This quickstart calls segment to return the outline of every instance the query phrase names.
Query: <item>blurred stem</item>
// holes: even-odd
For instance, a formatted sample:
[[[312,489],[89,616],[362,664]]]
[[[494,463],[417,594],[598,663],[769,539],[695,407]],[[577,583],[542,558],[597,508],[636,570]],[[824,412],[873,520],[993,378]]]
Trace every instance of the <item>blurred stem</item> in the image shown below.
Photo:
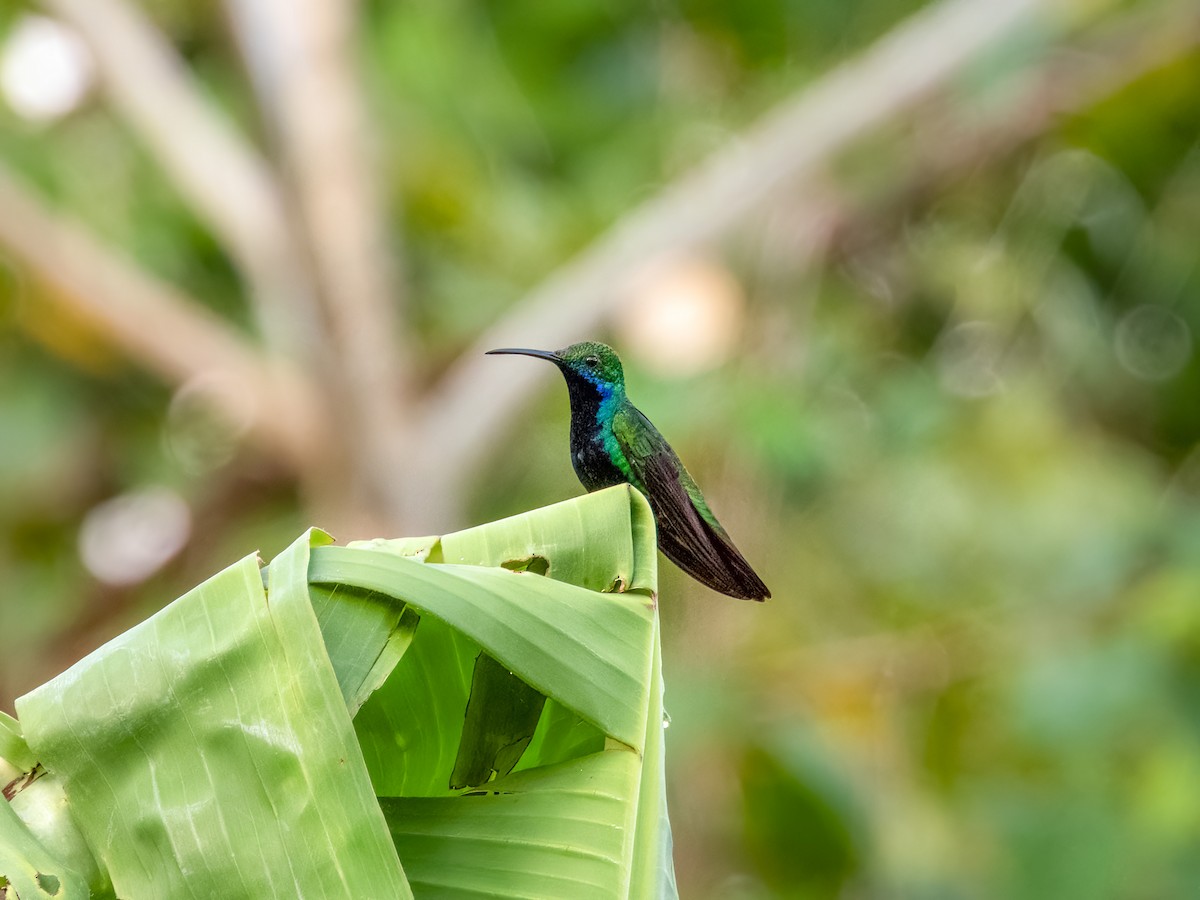
[[[238,393],[226,399],[250,411],[249,432],[298,471],[309,469],[321,452],[317,432],[317,399],[289,363],[266,356],[227,324],[168,283],[161,282],[113,249],[103,245],[82,226],[54,212],[0,165],[0,241],[64,306],[142,366],[174,385],[218,372]]]
[[[225,0],[275,145],[315,274],[327,334],[327,389],[333,394],[334,430],[341,438],[344,470],[356,480],[345,499],[346,509],[354,512],[353,537],[398,531],[412,512],[395,493],[400,479],[392,445],[407,418],[409,353],[401,334],[397,282],[372,156],[362,92],[355,68],[356,3],[315,0]]]
[[[304,270],[303,257],[290,226],[281,193],[268,164],[209,101],[171,45],[136,6],[122,0],[43,0],[45,6],[75,28],[90,47],[107,97],[136,132],[195,211],[232,255],[247,280],[262,334],[273,350],[301,360],[308,357],[320,338],[312,290]]]

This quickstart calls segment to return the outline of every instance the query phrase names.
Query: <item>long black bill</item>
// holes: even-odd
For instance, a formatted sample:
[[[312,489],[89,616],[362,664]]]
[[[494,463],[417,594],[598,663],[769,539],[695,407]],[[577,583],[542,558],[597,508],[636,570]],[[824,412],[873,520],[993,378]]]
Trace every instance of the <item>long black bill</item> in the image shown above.
[[[548,360],[557,363],[562,361],[555,352],[549,351],[531,349],[509,348],[502,348],[486,351],[486,355],[524,355]]]

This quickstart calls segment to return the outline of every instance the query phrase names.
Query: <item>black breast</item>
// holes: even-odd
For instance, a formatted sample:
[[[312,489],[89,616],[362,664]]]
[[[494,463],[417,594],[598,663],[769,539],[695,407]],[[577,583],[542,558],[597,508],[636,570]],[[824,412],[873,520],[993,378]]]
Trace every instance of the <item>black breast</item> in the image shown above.
[[[599,412],[602,396],[596,387],[582,378],[568,378],[571,412],[570,443],[572,465],[581,483],[589,492],[626,482],[625,477],[609,457],[604,445],[605,426],[599,422]]]

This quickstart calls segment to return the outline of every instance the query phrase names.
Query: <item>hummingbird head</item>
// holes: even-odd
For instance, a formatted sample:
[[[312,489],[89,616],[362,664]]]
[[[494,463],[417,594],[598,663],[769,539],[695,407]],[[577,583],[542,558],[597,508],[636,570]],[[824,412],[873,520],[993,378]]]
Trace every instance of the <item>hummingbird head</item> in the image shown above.
[[[624,392],[623,368],[617,353],[608,345],[597,342],[580,342],[557,351],[507,348],[487,351],[488,354],[496,355],[511,354],[532,356],[550,361],[557,365],[571,388],[589,385],[603,396]]]

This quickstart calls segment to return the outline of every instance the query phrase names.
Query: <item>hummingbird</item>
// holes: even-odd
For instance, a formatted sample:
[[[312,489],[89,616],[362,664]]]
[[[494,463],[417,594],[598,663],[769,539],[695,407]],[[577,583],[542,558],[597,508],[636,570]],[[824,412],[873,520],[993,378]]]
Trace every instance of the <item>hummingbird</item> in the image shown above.
[[[631,484],[647,498],[656,521],[659,547],[668,558],[695,579],[717,591],[736,598],[762,601],[771,596],[769,590],[743,557],[709,507],[694,479],[656,427],[626,397],[622,360],[610,346],[597,342],[580,342],[557,351],[510,348],[487,350],[488,355],[525,355],[553,362],[566,380],[571,410],[570,445],[572,466],[585,489],[590,492],[623,483]]]

